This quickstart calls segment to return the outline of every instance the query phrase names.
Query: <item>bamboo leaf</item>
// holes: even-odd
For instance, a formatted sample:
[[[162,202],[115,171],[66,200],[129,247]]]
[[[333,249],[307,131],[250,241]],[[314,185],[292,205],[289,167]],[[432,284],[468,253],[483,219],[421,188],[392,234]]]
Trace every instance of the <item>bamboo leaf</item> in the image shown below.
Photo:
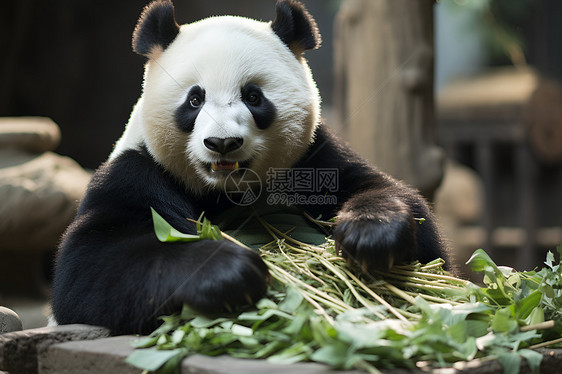
[[[178,356],[185,356],[188,352],[184,349],[162,350],[158,350],[151,348],[143,349],[135,350],[132,354],[127,357],[126,362],[136,367],[150,371],[155,371],[161,368],[165,363]]]

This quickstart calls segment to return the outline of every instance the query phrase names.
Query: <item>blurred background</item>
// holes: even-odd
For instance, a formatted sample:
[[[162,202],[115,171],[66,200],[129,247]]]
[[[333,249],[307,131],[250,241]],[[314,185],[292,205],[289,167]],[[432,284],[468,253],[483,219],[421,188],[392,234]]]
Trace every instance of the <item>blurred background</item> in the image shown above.
[[[463,265],[475,249],[484,248],[497,263],[527,270],[540,266],[546,253],[562,242],[562,28],[562,2],[554,0],[304,0],[323,36],[322,48],[306,54],[322,96],[324,120],[366,158],[397,177],[418,187],[434,203],[458,267],[470,277]],[[139,15],[147,1],[0,0],[0,305],[11,307],[21,315],[26,328],[43,325],[55,248],[64,227],[70,222],[93,169],[105,160],[122,132],[141,90],[144,58],[131,52],[131,35]],[[214,15],[233,14],[264,20],[273,20],[275,0],[206,1],[174,0],[179,24]]]

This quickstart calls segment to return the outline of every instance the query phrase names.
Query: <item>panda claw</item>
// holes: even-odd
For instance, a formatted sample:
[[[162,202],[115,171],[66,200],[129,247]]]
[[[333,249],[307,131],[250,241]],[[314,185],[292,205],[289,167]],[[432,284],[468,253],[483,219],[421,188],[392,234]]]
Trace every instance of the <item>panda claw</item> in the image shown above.
[[[252,299],[250,295],[246,293],[245,295],[244,293],[244,296],[249,305],[253,305],[254,304]]]
[[[232,313],[233,309],[232,308],[229,304],[225,302],[224,305],[225,309],[229,312]]]
[[[368,271],[369,266],[368,265],[367,261],[363,260],[361,263],[361,269],[363,273],[367,273]]]
[[[388,269],[391,269],[394,265],[394,257],[393,255],[389,255],[388,262]]]

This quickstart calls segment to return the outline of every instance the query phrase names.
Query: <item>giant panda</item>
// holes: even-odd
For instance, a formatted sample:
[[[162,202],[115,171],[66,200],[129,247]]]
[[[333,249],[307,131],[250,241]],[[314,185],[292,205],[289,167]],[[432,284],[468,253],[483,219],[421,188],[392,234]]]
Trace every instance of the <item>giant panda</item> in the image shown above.
[[[133,51],[146,57],[143,90],[123,134],[106,162],[95,172],[75,218],[63,236],[56,260],[52,294],[52,311],[58,324],[83,323],[109,327],[115,334],[148,333],[158,325],[158,316],[179,311],[184,303],[203,313],[221,312],[227,307],[240,307],[257,301],[266,291],[269,276],[267,268],[257,251],[251,251],[228,240],[162,243],[155,236],[150,207],[156,211],[175,228],[186,233],[196,233],[194,222],[203,212],[211,220],[237,205],[225,197],[225,190],[243,177],[242,170],[250,170],[265,181],[272,168],[284,170],[338,170],[337,201],[330,204],[295,204],[296,208],[314,217],[337,218],[332,234],[339,250],[350,263],[366,272],[417,259],[423,262],[446,256],[445,247],[428,204],[416,191],[366,163],[332,133],[320,120],[320,96],[304,56],[305,52],[319,47],[321,39],[315,22],[301,2],[293,0],[278,0],[274,22],[263,22],[235,16],[213,17],[181,26],[176,23],[172,2],[156,0],[144,9],[133,34]]]

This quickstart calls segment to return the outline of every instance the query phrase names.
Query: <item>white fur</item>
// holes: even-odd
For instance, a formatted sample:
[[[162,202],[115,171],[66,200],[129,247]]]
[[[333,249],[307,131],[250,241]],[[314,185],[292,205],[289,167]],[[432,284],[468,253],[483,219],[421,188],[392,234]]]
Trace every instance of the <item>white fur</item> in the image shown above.
[[[126,149],[137,148],[145,142],[152,156],[170,172],[185,183],[187,188],[196,193],[201,193],[207,188],[222,188],[222,173],[213,173],[201,167],[202,163],[218,161],[216,154],[205,147],[202,140],[208,137],[240,137],[244,139],[244,146],[226,155],[228,161],[252,160],[250,167],[264,179],[268,167],[289,167],[301,157],[313,139],[313,131],[319,120],[320,102],[317,88],[304,58],[294,55],[271,30],[270,24],[240,17],[223,16],[210,18],[182,26],[177,37],[163,52],[147,62],[145,70],[143,93],[135,107],[123,135],[110,156],[111,161]],[[277,112],[276,121],[264,131],[257,128],[250,112],[241,100],[241,88],[251,82],[257,84],[262,90],[266,98],[275,105]],[[194,130],[189,134],[179,130],[174,119],[175,110],[187,99],[187,93],[195,84],[205,89],[205,103],[196,120]]]

